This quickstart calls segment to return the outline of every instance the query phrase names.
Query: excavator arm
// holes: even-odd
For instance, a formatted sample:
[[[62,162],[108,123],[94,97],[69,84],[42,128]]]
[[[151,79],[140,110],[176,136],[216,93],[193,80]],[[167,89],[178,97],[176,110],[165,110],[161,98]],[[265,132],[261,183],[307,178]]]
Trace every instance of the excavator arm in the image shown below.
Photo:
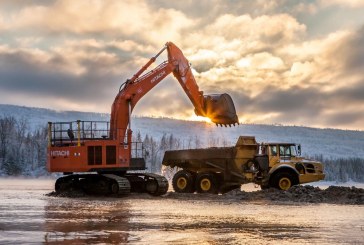
[[[231,98],[228,94],[222,94],[204,95],[203,91],[199,91],[199,88],[193,75],[188,61],[179,48],[169,41],[167,44],[168,50],[168,58],[169,62],[173,62],[175,64],[175,68],[173,72],[174,75],[177,79],[187,95],[194,106],[196,115],[210,118],[212,122],[216,123],[218,125],[234,125],[239,122],[236,113],[234,104]]]
[[[131,79],[129,79],[121,86],[112,106],[110,128],[110,139],[121,139],[130,142],[130,139],[125,139],[125,136],[131,137],[131,126],[130,119],[132,111],[139,100],[161,81],[172,72],[182,87],[194,106],[196,115],[207,117],[213,122],[219,125],[235,125],[238,121],[233,102],[230,96],[226,94],[205,95],[200,91],[193,75],[188,61],[185,57],[180,49],[171,42],[168,42],[160,52],[149,60]],[[168,61],[163,62],[154,69],[143,75],[142,75],[147,69],[166,48],[168,53]]]

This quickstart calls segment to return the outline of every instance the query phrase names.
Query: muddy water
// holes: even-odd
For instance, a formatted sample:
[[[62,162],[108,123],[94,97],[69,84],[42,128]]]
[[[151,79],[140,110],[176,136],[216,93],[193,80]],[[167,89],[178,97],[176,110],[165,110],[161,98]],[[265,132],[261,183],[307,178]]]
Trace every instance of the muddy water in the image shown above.
[[[41,243],[73,243],[97,243],[176,244],[254,244],[341,244],[345,243],[354,244],[364,244],[364,205],[305,204],[289,203],[279,204],[259,202],[246,202],[239,200],[217,200],[209,196],[203,197],[196,195],[185,200],[173,194],[158,198],[145,195],[133,195],[122,198],[79,198],[75,199],[55,197],[48,197],[44,195],[53,189],[54,180],[22,180],[0,179],[0,244]]]

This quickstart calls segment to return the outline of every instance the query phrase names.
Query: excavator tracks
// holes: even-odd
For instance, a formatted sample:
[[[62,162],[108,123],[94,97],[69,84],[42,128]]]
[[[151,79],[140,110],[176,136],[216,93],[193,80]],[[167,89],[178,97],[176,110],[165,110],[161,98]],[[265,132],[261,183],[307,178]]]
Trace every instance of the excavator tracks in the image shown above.
[[[130,193],[131,188],[130,183],[127,178],[126,178],[112,174],[102,174],[102,176],[108,178],[110,181],[111,179],[111,184],[110,189],[112,194],[117,195],[126,195]]]
[[[110,173],[112,174],[75,174],[64,176],[58,179],[55,184],[55,189],[56,193],[65,193],[75,191],[81,191],[87,194],[94,195],[119,196],[123,196],[127,195],[131,192],[142,193],[147,193],[154,196],[164,195],[168,190],[168,182],[166,178],[157,174],[147,173],[128,173],[121,176],[116,174]]]
[[[130,181],[132,190],[139,190],[135,192],[145,192],[154,196],[158,196],[163,195],[168,191],[169,183],[168,185],[168,180],[163,176],[151,173],[128,173],[124,176]]]

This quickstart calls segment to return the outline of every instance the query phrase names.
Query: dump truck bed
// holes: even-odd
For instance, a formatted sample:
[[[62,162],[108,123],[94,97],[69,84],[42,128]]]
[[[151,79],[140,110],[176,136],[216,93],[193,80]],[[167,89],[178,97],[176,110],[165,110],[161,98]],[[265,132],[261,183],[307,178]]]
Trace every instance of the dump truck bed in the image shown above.
[[[242,164],[246,163],[248,160],[253,158],[255,153],[257,144],[254,137],[244,136],[240,136],[235,146],[227,147],[215,147],[195,149],[178,150],[166,151],[163,160],[162,164],[166,166],[183,168],[195,172],[212,171],[216,172],[229,171],[240,172],[242,168]]]
[[[194,172],[211,171],[216,172],[224,172],[228,169],[233,172],[234,166],[234,162],[236,155],[236,147],[215,147],[213,148],[196,149],[184,150],[180,150],[166,151],[164,157],[163,161],[163,165],[172,167],[176,167],[180,168],[187,169]]]
[[[163,164],[166,165],[173,165],[173,163],[182,163],[186,161],[196,160],[198,161],[202,161],[214,159],[230,159],[235,157],[235,148],[233,147],[214,147],[210,148],[195,149],[181,150],[176,150],[166,151],[163,160]]]

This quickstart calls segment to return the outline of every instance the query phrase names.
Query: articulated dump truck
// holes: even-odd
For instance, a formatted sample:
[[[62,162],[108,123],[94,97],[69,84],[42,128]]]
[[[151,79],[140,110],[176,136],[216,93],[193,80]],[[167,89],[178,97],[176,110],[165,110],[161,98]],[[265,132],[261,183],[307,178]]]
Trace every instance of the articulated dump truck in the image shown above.
[[[240,188],[242,184],[253,183],[260,185],[262,189],[271,187],[286,190],[295,185],[322,180],[325,176],[323,172],[323,164],[320,162],[306,159],[301,156],[301,146],[293,143],[257,143],[255,137],[247,136],[240,136],[235,146],[231,147],[216,147],[201,149],[178,150],[166,151],[163,160],[163,165],[173,167],[177,167],[181,170],[174,175],[172,182],[174,190],[181,193],[192,193],[196,191],[199,193],[225,193],[236,188]]]

